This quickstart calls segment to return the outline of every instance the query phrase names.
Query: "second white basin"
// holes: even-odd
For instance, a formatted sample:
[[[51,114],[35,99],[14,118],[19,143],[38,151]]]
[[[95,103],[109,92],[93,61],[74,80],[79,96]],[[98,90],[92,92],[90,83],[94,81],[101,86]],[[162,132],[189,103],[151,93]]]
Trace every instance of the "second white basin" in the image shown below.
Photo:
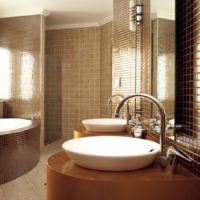
[[[160,150],[160,145],[152,141],[128,137],[116,136],[91,136],[93,137],[88,137],[69,140],[62,145],[64,150],[74,163],[80,166],[91,169],[109,171],[124,171],[140,169],[148,166],[154,161],[158,154]]]
[[[127,124],[126,120],[122,119],[112,118],[97,118],[95,119],[86,119],[82,121],[82,123],[88,131],[101,132],[121,132],[126,130],[126,124]]]

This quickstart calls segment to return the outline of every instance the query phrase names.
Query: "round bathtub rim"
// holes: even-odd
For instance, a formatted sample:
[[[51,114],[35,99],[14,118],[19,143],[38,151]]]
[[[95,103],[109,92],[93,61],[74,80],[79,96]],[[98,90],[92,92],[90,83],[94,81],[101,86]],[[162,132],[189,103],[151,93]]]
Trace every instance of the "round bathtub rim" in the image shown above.
[[[0,118],[3,119],[17,119],[15,120],[20,119],[29,120],[33,123],[31,125],[21,128],[16,129],[9,131],[4,131],[0,132],[0,137],[2,136],[14,134],[23,132],[24,131],[31,129],[38,126],[39,124],[40,126],[40,121],[38,120],[34,120],[22,118]]]

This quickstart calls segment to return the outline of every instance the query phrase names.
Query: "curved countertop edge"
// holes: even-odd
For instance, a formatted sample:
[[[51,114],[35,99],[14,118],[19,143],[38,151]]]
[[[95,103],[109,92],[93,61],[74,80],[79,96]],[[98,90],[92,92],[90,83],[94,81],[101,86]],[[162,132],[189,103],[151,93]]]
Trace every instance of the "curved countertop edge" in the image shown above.
[[[105,171],[92,170],[81,167],[78,166],[74,164],[66,154],[66,153],[62,151],[55,154],[50,157],[47,161],[47,167],[61,175],[72,177],[80,179],[93,181],[116,182],[133,182],[164,181],[196,181],[200,183],[200,178],[192,174],[183,168],[179,166],[176,174],[171,174],[169,170],[170,169],[167,169],[163,171],[160,167],[158,161],[155,162],[150,166],[146,168],[138,170],[128,171],[117,172]]]
[[[84,199],[91,200],[153,200],[167,200],[171,199],[182,200],[186,200],[190,199],[195,200],[200,200],[200,178],[193,176],[185,170],[180,169],[177,174],[171,174],[167,171],[163,172],[160,168],[159,164],[155,163],[151,166],[142,170],[122,172],[108,172],[91,170],[76,166],[68,157],[64,152],[59,152],[50,157],[47,162],[47,200],[80,200]]]

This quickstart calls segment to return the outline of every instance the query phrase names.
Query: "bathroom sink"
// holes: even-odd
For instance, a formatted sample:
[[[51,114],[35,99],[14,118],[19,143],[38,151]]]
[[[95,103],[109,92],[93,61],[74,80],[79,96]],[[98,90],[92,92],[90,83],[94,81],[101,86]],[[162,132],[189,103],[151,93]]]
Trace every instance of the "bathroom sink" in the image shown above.
[[[99,118],[95,119],[86,119],[81,122],[88,131],[101,132],[121,132],[126,130],[126,120],[122,119],[112,118]]]
[[[134,138],[130,137],[116,136],[90,136],[92,137],[87,137],[69,140],[63,143],[62,147],[72,161],[76,164],[83,167],[90,169],[108,171],[123,171],[134,170],[144,168],[150,165],[156,158],[160,151],[160,145],[152,141]]]

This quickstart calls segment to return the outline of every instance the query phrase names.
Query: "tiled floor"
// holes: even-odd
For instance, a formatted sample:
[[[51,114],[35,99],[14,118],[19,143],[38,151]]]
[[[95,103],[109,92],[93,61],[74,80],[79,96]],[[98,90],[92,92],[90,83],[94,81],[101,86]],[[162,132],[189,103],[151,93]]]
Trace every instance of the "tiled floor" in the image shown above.
[[[46,200],[46,185],[45,187],[46,179],[46,161],[50,155],[51,155],[61,150],[61,144],[62,144],[64,140],[63,140],[56,142],[47,146],[41,150],[41,157],[40,161],[36,167],[25,175],[18,178],[5,184],[0,185],[0,200]]]

